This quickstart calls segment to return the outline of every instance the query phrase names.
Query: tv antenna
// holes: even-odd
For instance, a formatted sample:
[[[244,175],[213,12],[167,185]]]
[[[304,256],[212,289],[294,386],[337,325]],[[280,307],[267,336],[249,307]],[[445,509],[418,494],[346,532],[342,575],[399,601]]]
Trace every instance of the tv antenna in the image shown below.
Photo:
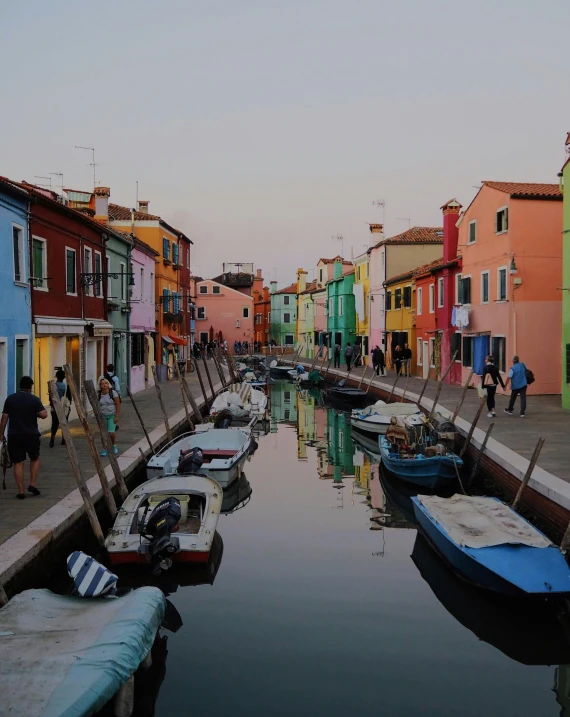
[[[385,222],[385,200],[381,199],[377,199],[372,202],[373,206],[375,206],[382,209],[382,223],[384,226]]]
[[[60,187],[62,195],[63,197],[63,186],[64,188],[63,179],[63,173],[59,172],[50,172],[49,174],[60,178]]]
[[[344,260],[344,239],[342,234],[337,234],[335,238],[334,234],[331,239],[341,242],[341,255]]]
[[[46,180],[50,183],[48,184],[42,183],[38,183],[38,186],[47,187],[51,190],[51,177],[47,176],[34,175],[34,178],[38,178]]]
[[[411,227],[411,219],[406,217],[402,218],[396,218],[398,222],[399,221],[407,221],[408,223],[408,231]]]
[[[77,146],[76,144],[75,148],[76,148],[93,152],[92,153],[92,161],[93,162],[88,165],[93,167],[93,186],[95,189],[96,185],[96,166],[98,166],[95,161],[95,149],[91,147],[81,146]]]

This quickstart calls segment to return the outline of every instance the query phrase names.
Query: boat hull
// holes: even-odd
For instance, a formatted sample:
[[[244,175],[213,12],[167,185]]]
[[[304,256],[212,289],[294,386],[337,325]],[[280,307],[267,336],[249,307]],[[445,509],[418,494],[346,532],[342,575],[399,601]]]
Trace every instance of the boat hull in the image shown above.
[[[447,486],[457,478],[456,470],[452,459],[444,456],[436,456],[432,458],[416,459],[407,460],[394,457],[390,454],[388,440],[381,435],[379,442],[381,457],[384,467],[396,476],[416,485],[434,490]],[[463,463],[457,456],[455,459],[458,469]]]
[[[109,558],[112,565],[139,564],[150,565],[150,561],[145,556],[140,554],[136,551],[130,550],[125,551],[117,551],[115,552],[109,551]],[[204,563],[208,561],[211,550],[203,551],[188,551],[182,550],[170,556],[169,556],[173,563]]]

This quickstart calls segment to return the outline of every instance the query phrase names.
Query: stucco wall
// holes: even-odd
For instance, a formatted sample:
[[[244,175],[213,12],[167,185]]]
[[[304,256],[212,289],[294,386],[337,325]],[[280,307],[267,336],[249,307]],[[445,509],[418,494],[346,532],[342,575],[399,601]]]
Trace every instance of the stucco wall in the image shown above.
[[[200,342],[200,333],[205,332],[211,333],[209,328],[213,328],[215,340],[221,330],[224,340],[228,341],[229,349],[233,351],[234,341],[245,341],[252,342],[254,338],[254,301],[252,297],[207,279],[196,284],[197,295],[196,302],[197,307],[195,324],[196,340]],[[198,319],[199,307],[204,307],[206,311],[206,319]],[[243,318],[243,308],[249,308],[249,318]],[[207,294],[200,293],[200,286],[207,286],[208,290]],[[220,294],[213,294],[211,289],[215,286],[220,288]],[[240,326],[235,326],[238,321]]]

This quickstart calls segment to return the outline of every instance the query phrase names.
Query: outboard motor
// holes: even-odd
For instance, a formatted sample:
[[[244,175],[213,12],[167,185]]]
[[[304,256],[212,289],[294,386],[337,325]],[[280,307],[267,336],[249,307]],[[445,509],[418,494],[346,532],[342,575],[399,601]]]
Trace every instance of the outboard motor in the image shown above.
[[[203,453],[199,446],[185,451],[181,451],[177,472],[179,475],[188,475],[197,473],[203,464]]]
[[[74,551],[67,559],[67,565],[68,573],[73,580],[74,586],[74,594],[84,597],[114,597],[116,594],[116,585],[118,577],[90,556],[80,551]]]
[[[181,508],[180,503],[175,497],[171,496],[161,501],[153,510],[141,531],[141,533],[150,543],[141,545],[140,550],[150,561],[153,565],[153,574],[159,574],[163,570],[168,569],[172,564],[171,556],[180,550],[179,540],[171,535],[173,531],[179,524],[181,517]]]
[[[223,428],[228,428],[232,425],[233,418],[232,414],[226,409],[224,409],[217,414],[214,423],[214,428],[218,429]]]

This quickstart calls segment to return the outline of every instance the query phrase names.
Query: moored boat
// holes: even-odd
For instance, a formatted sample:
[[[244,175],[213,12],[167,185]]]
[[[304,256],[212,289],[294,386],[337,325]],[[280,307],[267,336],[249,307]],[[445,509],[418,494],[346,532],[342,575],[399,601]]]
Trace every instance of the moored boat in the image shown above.
[[[410,482],[433,490],[447,485],[457,478],[457,471],[463,465],[463,461],[456,454],[442,446],[444,453],[431,456],[427,456],[423,453],[401,448],[390,443],[385,436],[378,436],[382,465],[398,477]]]
[[[416,404],[396,403],[388,404],[381,400],[366,408],[353,410],[351,416],[351,425],[359,431],[374,437],[385,433],[390,424],[392,416],[403,417],[413,416],[422,414],[420,410]]]
[[[238,383],[220,391],[213,402],[210,409],[210,415],[214,418],[223,411],[228,411],[236,421],[249,421],[254,417],[261,419],[266,418],[266,411],[268,404],[268,399],[264,392],[254,387],[247,383]]]
[[[289,373],[291,370],[291,365],[279,364],[274,360],[269,366],[270,375],[274,378],[288,379],[290,378]]]
[[[570,594],[570,569],[559,549],[541,532],[511,508],[496,498],[455,495],[451,498],[418,495],[412,499],[416,521],[424,535],[437,551],[460,576],[480,587],[509,596],[545,596]]]

